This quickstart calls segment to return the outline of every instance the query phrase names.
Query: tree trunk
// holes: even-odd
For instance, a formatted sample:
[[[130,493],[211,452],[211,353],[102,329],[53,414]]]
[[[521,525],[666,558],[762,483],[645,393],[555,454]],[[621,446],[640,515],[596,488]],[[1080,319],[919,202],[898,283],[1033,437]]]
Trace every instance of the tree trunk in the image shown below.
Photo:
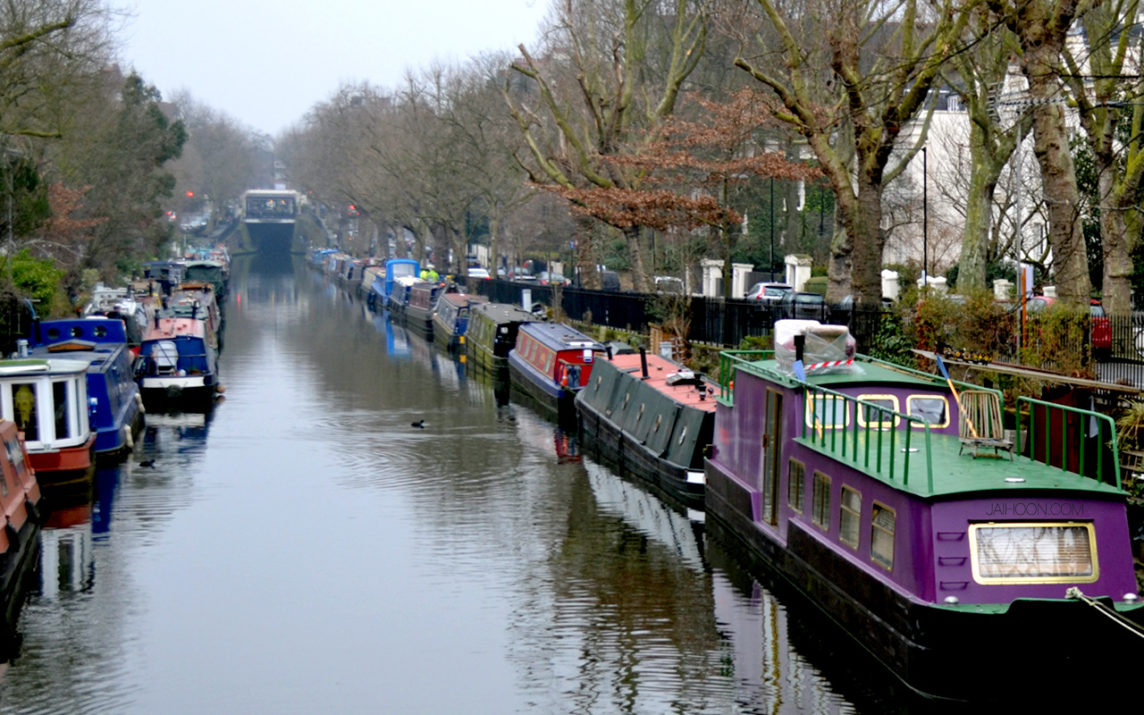
[[[958,292],[986,288],[987,247],[992,231],[992,213],[995,190],[1001,169],[986,155],[982,130],[975,124],[970,125],[970,160],[974,169],[971,173],[967,198],[965,223],[957,279]]]
[[[633,287],[636,292],[647,292],[646,270],[644,263],[642,248],[640,240],[642,232],[639,226],[633,226],[623,229],[631,262],[631,268],[633,279]]]
[[[857,201],[849,204],[855,210],[845,219],[849,225],[848,232],[853,235],[851,260],[852,264],[851,280],[854,305],[879,307],[881,302],[881,273],[883,262],[884,235],[881,227],[882,209],[882,187],[880,182],[872,179],[859,171]]]
[[[500,223],[499,212],[493,212],[489,218],[489,255],[488,259],[489,263],[488,268],[490,274],[493,278],[497,278],[497,269],[499,265],[499,248],[500,238],[499,231]]]
[[[597,268],[597,257],[595,247],[595,239],[596,221],[589,216],[577,213],[576,218],[577,231],[576,260],[582,287],[597,290],[601,288],[602,284],[601,276]]]
[[[1109,315],[1129,316],[1131,312],[1131,285],[1130,280],[1134,269],[1125,210],[1121,210],[1119,201],[1101,211],[1101,225],[1103,260],[1102,302]],[[1111,197],[1115,178],[1110,167],[1101,173],[1099,180],[1099,195]]]
[[[1063,111],[1058,104],[1045,104],[1034,109],[1034,153],[1040,165],[1043,190],[1049,223],[1048,231],[1058,297],[1065,303],[1075,307],[1086,306],[1091,290],[1085,246],[1079,212],[1080,200]],[[1054,67],[1061,50],[1056,42],[1048,42],[1029,51],[1023,68],[1030,85],[1030,95],[1035,98],[1048,100],[1056,95],[1055,75],[1044,71]]]
[[[852,243],[845,227],[840,220],[841,214],[835,211],[834,231],[830,247],[830,261],[828,267],[828,278],[827,301],[837,304],[843,298],[852,293]]]

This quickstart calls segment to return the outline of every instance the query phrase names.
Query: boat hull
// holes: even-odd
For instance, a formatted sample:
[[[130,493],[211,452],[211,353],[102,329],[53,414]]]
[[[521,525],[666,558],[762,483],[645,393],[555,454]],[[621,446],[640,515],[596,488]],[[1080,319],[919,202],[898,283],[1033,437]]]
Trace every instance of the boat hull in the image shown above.
[[[1053,702],[1060,691],[1039,686],[1055,682],[1065,689],[1090,691],[1093,684],[1123,682],[1131,656],[1140,642],[1082,602],[1053,599],[1018,599],[1004,609],[947,607],[913,599],[883,581],[874,578],[792,521],[784,545],[752,521],[752,494],[710,460],[706,466],[708,531],[755,566],[772,574],[817,609],[912,690],[927,697],[955,700],[991,701],[1030,700]],[[1103,644],[1099,656],[1087,650],[1066,648],[1068,633],[1085,633],[1088,641]],[[1144,607],[1122,613],[1137,624],[1144,624]],[[1038,683],[1038,698],[1030,698],[1029,686]]]
[[[181,410],[195,412],[209,411],[213,407],[217,394],[217,387],[211,375],[199,375],[182,377],[158,377],[144,378],[141,383],[141,391],[145,405],[150,409],[161,411]]]
[[[54,502],[89,496],[95,467],[95,437],[93,433],[86,443],[77,446],[45,451],[28,452],[29,462],[36,474],[37,480],[41,488]]]
[[[685,507],[700,509],[704,507],[704,480],[703,472],[666,460],[614,423],[594,410],[585,409],[581,402],[577,401],[582,444],[585,449],[627,474],[634,476],[657,489],[661,495]]]

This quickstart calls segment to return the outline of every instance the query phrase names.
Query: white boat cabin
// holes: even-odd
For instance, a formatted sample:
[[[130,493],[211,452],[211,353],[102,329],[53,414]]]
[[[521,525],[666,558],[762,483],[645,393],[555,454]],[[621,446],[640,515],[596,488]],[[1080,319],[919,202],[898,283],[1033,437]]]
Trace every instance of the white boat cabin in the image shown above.
[[[46,452],[83,445],[91,438],[86,377],[87,361],[59,359],[17,359],[0,361],[0,413],[4,419],[12,420],[24,435],[28,453]]]

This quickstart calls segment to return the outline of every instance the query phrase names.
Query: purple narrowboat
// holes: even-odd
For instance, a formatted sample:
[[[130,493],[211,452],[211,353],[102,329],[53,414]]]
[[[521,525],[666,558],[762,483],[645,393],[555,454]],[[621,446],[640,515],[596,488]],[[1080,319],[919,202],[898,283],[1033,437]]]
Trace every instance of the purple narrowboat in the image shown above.
[[[729,351],[722,354],[713,446],[706,463],[707,528],[743,548],[750,559],[789,583],[911,688],[928,696],[966,700],[1006,698],[1034,690],[1051,700],[1062,689],[1101,693],[1099,683],[1120,681],[1144,641],[1144,603],[1139,598],[1112,420],[1105,415],[1028,398],[1017,400],[1014,430],[1003,431],[1000,392],[951,381],[858,355],[810,355],[812,343],[838,340],[839,325],[797,329],[796,347],[781,342],[775,352]]]

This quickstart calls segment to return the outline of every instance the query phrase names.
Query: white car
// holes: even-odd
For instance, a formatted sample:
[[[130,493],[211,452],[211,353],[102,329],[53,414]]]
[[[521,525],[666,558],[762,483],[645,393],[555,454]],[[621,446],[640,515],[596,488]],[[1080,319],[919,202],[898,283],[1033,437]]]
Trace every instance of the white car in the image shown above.
[[[479,267],[467,267],[467,276],[469,279],[480,280],[487,280],[491,279],[491,275],[487,269]]]

